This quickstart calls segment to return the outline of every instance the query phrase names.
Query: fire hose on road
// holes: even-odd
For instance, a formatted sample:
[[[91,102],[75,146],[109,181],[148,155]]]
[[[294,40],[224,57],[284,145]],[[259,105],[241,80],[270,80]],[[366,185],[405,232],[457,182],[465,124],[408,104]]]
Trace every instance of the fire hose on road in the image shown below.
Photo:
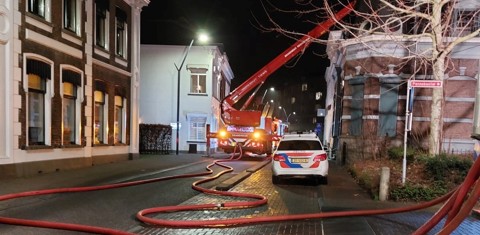
[[[445,217],[445,223],[438,234],[451,234],[469,214],[480,197],[480,160],[476,160],[469,171],[463,183],[453,191],[441,197],[431,201],[407,207],[388,209],[329,212],[289,215],[211,220],[192,220],[184,221],[153,218],[146,216],[151,214],[195,210],[208,210],[248,208],[260,206],[267,203],[268,199],[261,195],[228,191],[220,191],[199,187],[203,183],[214,180],[222,175],[233,171],[233,168],[222,163],[233,160],[238,160],[243,155],[241,147],[238,147],[239,153],[234,152],[229,159],[217,160],[206,167],[206,172],[171,176],[114,184],[98,186],[51,189],[8,194],[0,196],[0,202],[17,198],[62,193],[83,192],[119,188],[180,178],[204,176],[213,174],[212,166],[216,165],[226,169],[210,177],[194,182],[192,188],[203,193],[242,198],[257,199],[252,201],[229,201],[224,203],[168,206],[145,209],[137,213],[137,218],[144,223],[172,227],[215,227],[239,225],[298,220],[355,216],[363,216],[398,213],[424,209],[440,203],[445,202],[443,206],[424,224],[413,233],[415,235],[427,233]],[[127,232],[108,228],[66,223],[21,219],[16,218],[0,217],[0,223],[14,225],[46,228],[104,234],[132,234]]]

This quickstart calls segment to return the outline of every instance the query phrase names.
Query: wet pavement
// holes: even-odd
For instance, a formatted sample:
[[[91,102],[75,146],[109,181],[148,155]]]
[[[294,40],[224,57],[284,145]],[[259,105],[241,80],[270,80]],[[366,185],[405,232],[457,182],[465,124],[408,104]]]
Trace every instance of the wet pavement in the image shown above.
[[[355,182],[344,168],[332,162],[330,166],[328,185],[297,185],[289,182],[285,185],[272,185],[270,165],[268,161],[259,161],[257,166],[243,172],[219,185],[225,190],[260,194],[266,196],[269,200],[268,204],[258,207],[239,210],[192,211],[158,215],[153,217],[188,220],[205,219],[211,220],[244,217],[255,217],[340,211],[390,208],[408,206],[403,203],[375,201],[362,189]],[[430,218],[439,207],[418,211],[386,215],[299,220],[215,228],[197,228],[191,229],[158,227],[141,224],[127,231],[139,234],[319,234],[409,234],[413,232]],[[213,159],[227,158],[221,154],[208,157],[197,154],[182,154],[178,155],[144,156],[134,160],[95,166],[89,168],[39,175],[34,177],[13,179],[0,179],[0,194],[52,188],[102,184],[127,180],[191,164],[206,164]],[[215,203],[226,201],[250,200],[248,199],[234,199],[204,194],[200,194],[182,203],[182,205],[192,204]],[[477,234],[480,229],[480,221],[473,217],[468,217],[452,234]],[[440,223],[430,234],[436,234],[442,224]]]

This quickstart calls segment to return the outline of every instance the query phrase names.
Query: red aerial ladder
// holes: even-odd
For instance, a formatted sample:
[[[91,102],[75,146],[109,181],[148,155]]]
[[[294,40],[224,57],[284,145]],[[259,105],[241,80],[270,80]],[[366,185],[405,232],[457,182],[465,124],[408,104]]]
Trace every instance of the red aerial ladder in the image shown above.
[[[247,110],[256,93],[267,78],[270,75],[295,56],[304,51],[312,42],[312,41],[326,33],[337,21],[342,19],[352,11],[355,1],[354,1],[335,14],[335,19],[331,18],[319,24],[313,29],[283,52],[254,74],[223,99],[221,103],[221,118],[225,126],[217,132],[211,132],[207,127],[207,143],[209,144],[211,138],[217,138],[218,142],[218,147],[229,153],[233,151],[236,145],[240,145],[244,151],[249,151],[258,154],[270,154],[272,151],[272,143],[279,137],[278,132],[278,121],[272,120],[273,108],[267,103],[262,110]],[[256,89],[249,97],[239,110],[235,109],[233,106],[248,93],[252,91],[256,86]]]

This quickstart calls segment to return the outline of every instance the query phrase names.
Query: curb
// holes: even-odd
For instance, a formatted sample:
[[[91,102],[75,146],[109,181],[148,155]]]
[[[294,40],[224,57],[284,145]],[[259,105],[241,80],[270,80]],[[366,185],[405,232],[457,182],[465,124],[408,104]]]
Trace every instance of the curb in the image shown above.
[[[269,159],[261,162],[261,163],[254,166],[240,173],[235,176],[228,179],[224,181],[215,187],[217,189],[215,190],[223,191],[227,191],[234,187],[237,184],[243,180],[248,177],[253,173],[257,171],[265,166],[270,163]]]

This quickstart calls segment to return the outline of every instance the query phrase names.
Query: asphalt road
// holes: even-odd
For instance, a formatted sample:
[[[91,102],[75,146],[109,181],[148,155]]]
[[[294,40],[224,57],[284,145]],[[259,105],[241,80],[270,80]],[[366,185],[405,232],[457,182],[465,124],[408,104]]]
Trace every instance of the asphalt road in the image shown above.
[[[0,216],[38,220],[64,222],[111,228],[125,231],[139,224],[135,217],[136,213],[142,209],[159,206],[177,205],[199,194],[200,193],[190,188],[193,182],[209,176],[200,176],[202,177],[184,178],[120,188],[96,191],[48,195],[16,199],[0,203]],[[207,165],[212,162],[213,158],[191,157],[190,161],[183,162],[170,156],[165,160],[176,161],[182,165],[165,164],[155,169],[145,170],[148,166],[132,172],[117,172],[111,168],[112,174],[85,177],[85,182],[81,185],[101,185],[176,175],[204,172]],[[45,234],[83,234],[76,232],[7,225],[0,225],[0,234],[23,235],[33,234],[38,235]],[[203,187],[210,188],[255,165],[259,161],[241,161],[227,163],[236,169],[233,173],[228,174],[214,181],[203,184]],[[26,189],[28,184],[35,184],[35,178],[31,178],[31,182],[25,179],[20,179]],[[224,168],[214,166],[214,175]],[[3,181],[5,187],[0,192],[9,189]],[[85,169],[85,174],[89,173],[89,169]]]

